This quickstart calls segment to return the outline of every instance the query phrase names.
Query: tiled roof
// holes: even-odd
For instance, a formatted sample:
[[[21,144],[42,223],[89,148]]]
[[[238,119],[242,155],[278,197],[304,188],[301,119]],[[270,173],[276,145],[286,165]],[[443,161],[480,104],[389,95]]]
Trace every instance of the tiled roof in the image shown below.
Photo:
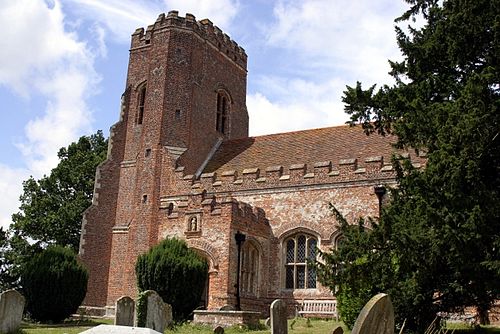
[[[271,166],[283,166],[285,172],[292,164],[307,164],[307,169],[311,170],[316,162],[331,161],[334,166],[338,164],[341,159],[350,159],[357,158],[359,164],[364,164],[366,158],[377,156],[383,156],[386,163],[390,163],[391,154],[395,151],[391,144],[396,140],[393,136],[385,137],[375,134],[367,136],[360,126],[350,127],[348,125],[292,132],[230,140],[223,142],[204,170],[203,173],[222,172],[232,170],[239,171],[250,168],[258,168],[262,171]]]

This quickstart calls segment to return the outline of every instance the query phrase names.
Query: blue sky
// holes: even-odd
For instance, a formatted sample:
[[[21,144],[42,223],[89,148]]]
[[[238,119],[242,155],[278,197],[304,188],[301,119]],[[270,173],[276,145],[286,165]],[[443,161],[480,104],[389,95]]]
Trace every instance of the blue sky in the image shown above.
[[[2,25],[2,37],[0,41],[0,96],[3,120],[0,124],[0,194],[2,201],[0,208],[0,226],[9,226],[11,214],[18,211],[22,182],[31,175],[39,179],[57,165],[57,150],[81,137],[102,129],[107,136],[110,126],[118,119],[120,98],[124,88],[131,32],[138,28],[152,24],[160,13],[178,9],[180,17],[192,12],[198,20],[208,18],[247,51],[248,59],[248,79],[247,102],[250,119],[250,135],[258,135],[342,124],[347,120],[340,97],[346,85],[354,85],[357,79],[366,86],[377,83],[391,83],[387,59],[397,60],[401,57],[396,45],[393,20],[406,9],[404,0],[151,0],[0,0],[0,21]]]

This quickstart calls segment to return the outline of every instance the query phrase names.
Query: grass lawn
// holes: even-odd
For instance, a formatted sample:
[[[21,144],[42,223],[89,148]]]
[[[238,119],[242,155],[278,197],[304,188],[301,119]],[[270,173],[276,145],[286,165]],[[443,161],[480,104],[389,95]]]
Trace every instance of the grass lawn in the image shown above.
[[[112,324],[113,321],[109,319],[95,319],[82,321],[75,320],[69,321],[59,324],[47,324],[23,323],[21,329],[17,334],[74,334],[79,333],[100,324]],[[313,319],[309,321],[303,318],[293,319],[288,321],[289,329],[289,334],[330,334],[332,330],[338,323],[332,320],[325,320]],[[460,324],[449,324],[448,334],[500,334],[500,328],[487,326],[477,330]],[[167,334],[208,334],[213,333],[213,328],[209,326],[194,325],[187,323],[164,332]],[[225,330],[226,334],[248,333],[251,334],[270,334],[270,329],[250,330],[244,327],[235,326]],[[349,334],[350,332],[344,326],[344,333]]]
[[[101,320],[78,321],[74,320],[60,324],[47,324],[23,323],[21,329],[17,334],[74,334],[79,333],[99,324],[112,324],[112,320],[107,319]],[[334,327],[338,323],[334,321],[318,320],[312,320],[308,322],[306,319],[297,319],[293,320],[289,320],[289,333],[294,334],[329,334]],[[213,333],[213,328],[209,326],[194,325],[187,323],[180,326],[178,326],[170,330],[166,330],[165,333],[170,334],[206,334]],[[259,334],[270,333],[270,329],[250,330],[244,327],[235,326],[224,330],[228,334],[244,333]]]

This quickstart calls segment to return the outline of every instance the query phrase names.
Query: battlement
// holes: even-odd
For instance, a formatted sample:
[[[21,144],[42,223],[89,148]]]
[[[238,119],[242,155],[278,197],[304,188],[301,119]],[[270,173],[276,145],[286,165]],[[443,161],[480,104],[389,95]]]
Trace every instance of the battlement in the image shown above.
[[[193,32],[206,41],[213,47],[239,65],[246,69],[247,61],[247,56],[245,50],[241,47],[219,28],[213,24],[210,20],[206,19],[197,21],[194,15],[187,13],[185,17],[178,16],[178,11],[171,11],[166,15],[163,13],[159,15],[156,21],[153,25],[148,26],[146,30],[139,28],[132,34],[131,46],[131,50],[139,48],[149,47],[154,41],[154,35],[159,32],[168,29],[181,29],[188,30]]]
[[[168,219],[174,219],[181,218],[194,212],[202,212],[208,216],[220,216],[222,212],[223,208],[227,208],[232,214],[234,220],[241,222],[246,222],[254,224],[259,224],[270,225],[263,209],[256,207],[244,202],[239,201],[231,196],[215,196],[212,194],[207,194],[206,190],[193,190],[190,194],[178,197],[169,197],[167,196],[160,198],[160,209],[167,210],[167,215]]]
[[[262,170],[258,168],[246,168],[240,171],[232,170],[220,172],[202,173],[198,179],[193,175],[185,175],[183,167],[176,168],[176,173],[180,182],[184,185],[185,189],[190,189],[196,191],[205,190],[211,193],[278,188],[298,186],[329,184],[343,184],[351,182],[381,182],[395,179],[395,172],[391,163],[385,162],[383,156],[366,157],[363,162],[356,159],[341,159],[335,162],[329,161],[316,162],[310,166],[306,164],[295,164],[288,166],[270,166]],[[409,159],[417,170],[425,166],[425,158],[421,156],[411,157],[409,153],[399,155],[399,159]]]

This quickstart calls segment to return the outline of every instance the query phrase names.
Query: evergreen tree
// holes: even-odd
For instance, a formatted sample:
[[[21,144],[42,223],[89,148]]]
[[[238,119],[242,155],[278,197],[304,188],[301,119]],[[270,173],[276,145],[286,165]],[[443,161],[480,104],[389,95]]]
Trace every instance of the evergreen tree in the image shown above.
[[[161,296],[164,301],[172,306],[173,316],[175,320],[185,320],[199,304],[208,274],[208,265],[205,259],[191,249],[189,249],[183,240],[167,238],[152,248],[145,254],[140,255],[137,260],[135,269],[138,288],[141,293],[148,290],[154,290]]]
[[[428,155],[426,167],[421,171],[413,169],[409,162],[394,162],[398,172],[398,188],[392,191],[392,202],[384,209],[381,221],[368,230],[357,233],[348,232],[349,227],[342,228],[347,235],[340,250],[326,256],[327,266],[322,268],[325,282],[344,293],[358,271],[364,272],[349,293],[354,297],[363,299],[376,292],[389,292],[395,304],[399,324],[406,320],[406,325],[415,330],[424,328],[438,311],[458,311],[468,306],[477,306],[482,324],[487,322],[487,311],[500,296],[500,41],[500,2],[487,0],[407,0],[411,8],[395,21],[403,22],[419,16],[426,22],[420,29],[409,26],[407,33],[397,27],[397,40],[404,57],[402,62],[390,62],[396,83],[392,86],[384,86],[376,92],[374,85],[365,91],[359,81],[355,87],[347,87],[343,100],[351,117],[351,124],[361,124],[367,133],[395,134],[398,139],[397,148],[413,148]]]

